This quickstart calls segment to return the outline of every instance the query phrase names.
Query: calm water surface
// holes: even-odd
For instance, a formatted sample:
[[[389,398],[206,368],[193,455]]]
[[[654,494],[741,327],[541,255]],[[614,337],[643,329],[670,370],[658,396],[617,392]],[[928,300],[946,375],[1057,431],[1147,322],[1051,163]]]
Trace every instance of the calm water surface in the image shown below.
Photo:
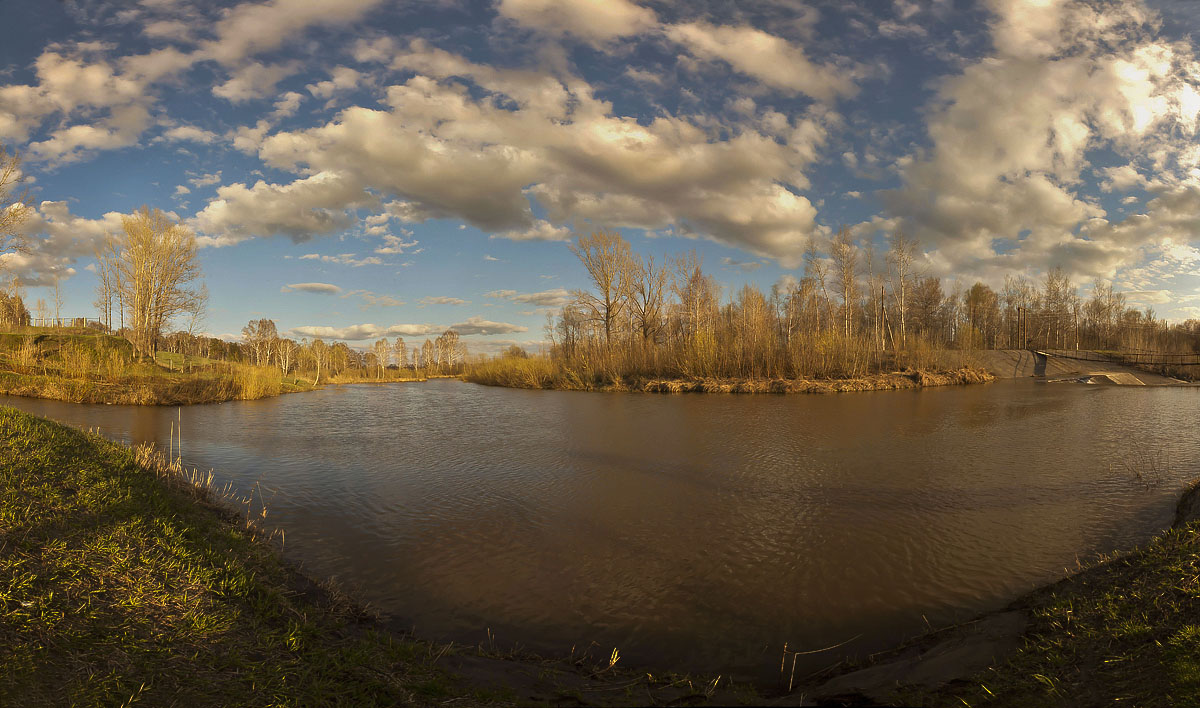
[[[781,647],[817,649],[856,637],[842,649],[812,656],[808,668],[820,668],[847,654],[872,652],[922,630],[999,607],[1098,552],[1133,547],[1170,523],[1178,490],[1200,471],[1200,390],[1041,384],[1024,381],[930,390],[805,396],[652,395],[522,391],[440,380],[421,384],[348,386],[266,400],[182,408],[183,458],[244,493],[261,488],[273,524],[285,530],[287,554],[316,575],[335,576],[427,638],[478,643],[490,628],[500,644],[559,654],[597,642],[601,654],[616,646],[627,665],[768,676],[778,668]],[[131,442],[165,442],[177,409],[80,405],[0,396],[0,402]],[[1169,460],[1169,471],[1149,490],[1129,472],[1127,462],[1154,454]]]

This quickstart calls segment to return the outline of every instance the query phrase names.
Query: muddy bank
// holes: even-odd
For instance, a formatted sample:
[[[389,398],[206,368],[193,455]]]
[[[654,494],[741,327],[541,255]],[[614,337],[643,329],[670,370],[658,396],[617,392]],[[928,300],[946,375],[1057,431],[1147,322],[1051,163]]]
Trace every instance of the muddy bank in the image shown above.
[[[605,386],[597,390],[657,393],[828,393],[907,389],[926,387],[986,383],[993,381],[996,377],[982,369],[966,367],[950,371],[906,371],[872,375],[849,379],[729,379],[709,378],[687,379],[646,379]]]

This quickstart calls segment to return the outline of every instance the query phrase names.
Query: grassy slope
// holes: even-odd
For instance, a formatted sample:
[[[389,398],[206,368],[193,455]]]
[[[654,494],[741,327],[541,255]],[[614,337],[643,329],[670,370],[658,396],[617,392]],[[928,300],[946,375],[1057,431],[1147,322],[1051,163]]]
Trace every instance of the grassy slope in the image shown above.
[[[1142,707],[1200,705],[1200,524],[1193,523],[1166,532],[1139,549],[1108,560],[1025,597],[1017,605],[1026,608],[1032,617],[1021,649],[1008,662],[934,693],[905,693],[898,699],[903,704],[942,706],[1002,706],[1007,707],[1128,705]]]
[[[294,377],[282,379],[278,369],[225,364],[202,358],[159,352],[155,363],[135,362],[131,345],[125,339],[109,335],[65,333],[43,328],[28,328],[24,334],[0,333],[0,393],[83,403],[103,403],[145,405],[179,405],[266,397],[314,389],[311,382]],[[85,351],[90,359],[82,372],[65,365],[64,358],[73,347]],[[32,365],[18,363],[17,350],[30,341],[36,343],[39,363]],[[188,366],[209,368],[184,372],[177,371],[185,361]],[[98,366],[106,373],[98,373]]]
[[[308,585],[244,527],[198,502],[180,484],[173,488],[138,464],[132,452],[102,439],[9,409],[0,407],[0,667],[0,702],[16,705],[120,704],[133,697],[149,705],[387,705],[428,702],[454,694],[442,673],[430,664],[430,646],[373,632],[354,608]]]

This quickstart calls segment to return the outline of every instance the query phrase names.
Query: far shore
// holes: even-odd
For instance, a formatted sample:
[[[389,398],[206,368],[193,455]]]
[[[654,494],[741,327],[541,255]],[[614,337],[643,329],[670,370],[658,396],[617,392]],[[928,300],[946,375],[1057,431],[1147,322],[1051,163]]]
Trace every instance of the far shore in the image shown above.
[[[684,378],[631,377],[602,382],[595,382],[568,375],[540,372],[528,375],[519,368],[511,367],[479,367],[461,377],[468,382],[501,387],[552,390],[572,390],[610,392],[667,393],[787,394],[800,393],[812,394],[910,389],[929,387],[989,383],[997,378],[986,370],[973,367],[944,370],[908,370],[837,379],[731,378],[702,377]]]

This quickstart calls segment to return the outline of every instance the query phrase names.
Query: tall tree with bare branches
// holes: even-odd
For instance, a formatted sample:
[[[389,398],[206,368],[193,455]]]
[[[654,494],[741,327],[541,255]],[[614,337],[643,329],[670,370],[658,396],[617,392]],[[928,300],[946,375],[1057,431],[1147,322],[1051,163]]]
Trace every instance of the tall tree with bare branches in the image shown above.
[[[187,228],[175,222],[160,210],[144,207],[131,215],[122,217],[123,234],[108,237],[102,251],[102,267],[111,267],[115,275],[115,284],[131,330],[131,340],[139,354],[154,357],[162,330],[176,317],[202,307],[204,303],[201,291],[194,286],[201,276],[195,237]]]
[[[909,282],[912,278],[912,266],[916,251],[917,245],[915,241],[906,237],[902,231],[898,230],[891,237],[890,248],[887,258],[892,268],[895,279],[892,290],[895,296],[899,319],[900,337],[901,347],[906,346],[907,320]]]
[[[585,267],[596,288],[595,293],[581,291],[576,294],[581,303],[589,310],[594,320],[602,325],[606,347],[611,345],[613,327],[621,313],[627,305],[632,257],[628,242],[615,232],[598,231],[588,235],[578,237],[576,243],[569,246]]]
[[[15,192],[22,178],[20,154],[10,153],[0,144],[0,255],[8,253],[28,253],[28,244],[23,235],[18,232],[18,228],[29,216],[32,211],[25,202],[27,195],[24,191]]]
[[[843,334],[848,337],[853,335],[853,328],[855,308],[858,298],[857,274],[859,254],[848,228],[842,227],[836,235],[831,246],[831,253],[840,288],[843,312]]]

